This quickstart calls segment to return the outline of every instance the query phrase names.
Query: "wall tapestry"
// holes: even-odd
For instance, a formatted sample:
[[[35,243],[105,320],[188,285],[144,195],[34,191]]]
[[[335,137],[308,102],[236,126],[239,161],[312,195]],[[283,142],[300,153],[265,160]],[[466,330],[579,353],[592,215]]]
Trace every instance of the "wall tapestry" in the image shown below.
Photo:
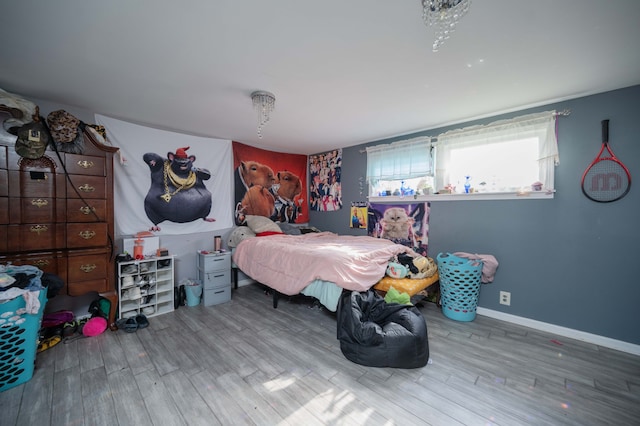
[[[116,233],[123,235],[135,234],[140,231],[149,230],[168,235],[208,232],[233,227],[229,206],[232,205],[230,188],[231,184],[231,141],[193,136],[160,130],[134,124],[99,115],[95,115],[96,122],[106,128],[109,141],[120,149],[120,162],[116,161],[114,165],[114,198]]]
[[[342,148],[335,150],[309,156],[310,192],[310,208],[315,211],[333,211],[338,210],[342,207],[341,176]]]
[[[352,228],[367,229],[367,218],[368,214],[366,202],[351,202],[351,220],[350,227]]]
[[[428,224],[430,207],[430,203],[426,203],[407,203],[393,204],[369,203],[368,212],[368,235],[378,238],[385,238],[395,242],[412,248],[418,253],[427,257],[428,241]]]
[[[288,154],[260,149],[233,141],[233,159],[235,195],[235,201],[234,216],[236,225],[245,225],[245,215],[257,215],[271,218],[274,222],[303,223],[308,222],[307,183],[306,155]]]

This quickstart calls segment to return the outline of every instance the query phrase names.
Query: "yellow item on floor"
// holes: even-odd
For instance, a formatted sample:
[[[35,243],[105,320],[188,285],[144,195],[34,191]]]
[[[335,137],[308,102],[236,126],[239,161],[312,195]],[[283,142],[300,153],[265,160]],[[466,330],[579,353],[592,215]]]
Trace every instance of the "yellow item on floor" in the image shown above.
[[[416,279],[406,278],[398,279],[387,276],[383,277],[373,288],[376,290],[387,292],[391,286],[400,292],[404,292],[409,294],[409,296],[413,296],[423,290],[435,283],[439,280],[439,276],[437,272],[429,278]]]
[[[39,353],[48,349],[58,344],[62,340],[61,336],[56,335],[49,338],[45,339],[38,345],[37,352]]]

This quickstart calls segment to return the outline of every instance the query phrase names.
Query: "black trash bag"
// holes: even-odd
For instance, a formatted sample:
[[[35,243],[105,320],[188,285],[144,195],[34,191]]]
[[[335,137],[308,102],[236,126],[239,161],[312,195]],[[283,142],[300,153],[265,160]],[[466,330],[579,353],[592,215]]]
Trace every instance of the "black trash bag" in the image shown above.
[[[429,357],[428,339],[426,322],[420,311],[415,306],[392,303],[388,303],[372,289],[366,292],[348,291],[343,292],[337,311],[337,337],[340,341],[340,348],[346,358],[357,364],[374,367],[419,368],[427,364]]]

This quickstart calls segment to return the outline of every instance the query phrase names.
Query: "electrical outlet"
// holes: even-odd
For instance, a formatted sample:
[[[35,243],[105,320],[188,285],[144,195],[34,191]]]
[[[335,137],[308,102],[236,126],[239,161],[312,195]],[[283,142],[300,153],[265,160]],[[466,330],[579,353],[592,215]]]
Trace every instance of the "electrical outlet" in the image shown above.
[[[500,291],[499,296],[500,299],[499,300],[500,304],[508,306],[510,306],[511,294],[510,292],[502,291]]]

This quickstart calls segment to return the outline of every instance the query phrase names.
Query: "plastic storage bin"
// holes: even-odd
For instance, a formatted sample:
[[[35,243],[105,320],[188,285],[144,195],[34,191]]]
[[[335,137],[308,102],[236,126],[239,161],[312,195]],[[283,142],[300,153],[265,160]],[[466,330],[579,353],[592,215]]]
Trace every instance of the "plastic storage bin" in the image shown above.
[[[42,289],[39,296],[40,308],[37,314],[29,314],[25,312],[25,299],[20,296],[0,304],[0,391],[6,390],[28,381],[32,378],[33,374],[38,342],[38,337],[45,305],[47,301],[47,289]]]
[[[440,283],[442,311],[445,316],[451,319],[459,321],[472,321],[475,319],[482,274],[483,262],[480,260],[472,260],[455,256],[448,253],[444,254],[440,253],[437,257],[438,270]]]

